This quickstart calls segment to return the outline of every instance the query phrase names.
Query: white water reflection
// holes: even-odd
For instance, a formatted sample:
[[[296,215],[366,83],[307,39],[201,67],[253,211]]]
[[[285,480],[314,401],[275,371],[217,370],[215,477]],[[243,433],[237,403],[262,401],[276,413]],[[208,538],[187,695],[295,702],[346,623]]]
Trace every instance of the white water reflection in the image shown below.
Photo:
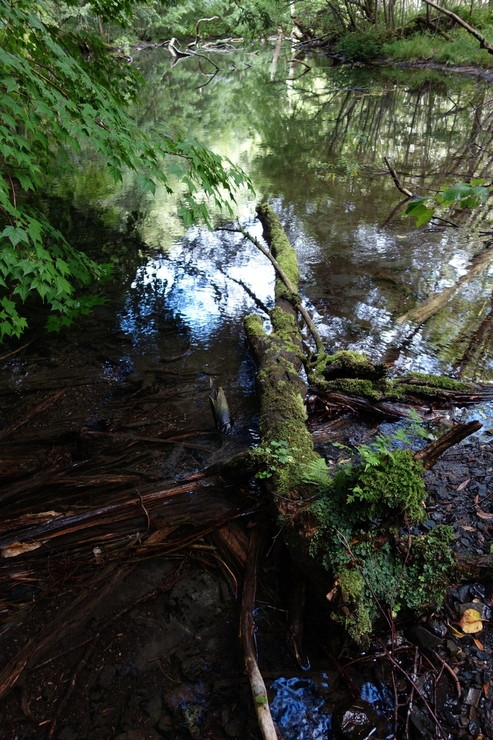
[[[155,301],[149,306],[149,290],[162,301],[163,310],[169,312],[187,328],[191,344],[209,348],[228,322],[238,330],[238,321],[252,311],[261,311],[260,302],[266,306],[271,305],[274,288],[274,273],[269,262],[252,243],[239,234],[194,228],[190,230],[186,238],[175,244],[167,254],[155,256],[139,269],[131,287],[132,293],[127,300],[125,312],[121,317],[121,328],[138,340],[142,330],[141,325],[136,320],[136,314],[149,317],[145,331],[149,334],[159,332],[158,322],[150,315],[155,311]],[[246,226],[255,238],[261,239],[261,226],[255,222]],[[138,295],[136,309],[135,300]]]

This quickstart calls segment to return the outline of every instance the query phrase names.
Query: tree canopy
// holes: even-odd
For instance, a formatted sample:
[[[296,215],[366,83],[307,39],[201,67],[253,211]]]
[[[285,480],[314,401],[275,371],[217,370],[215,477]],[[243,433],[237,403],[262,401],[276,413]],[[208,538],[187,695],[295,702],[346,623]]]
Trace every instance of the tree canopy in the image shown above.
[[[164,161],[170,154],[176,159],[169,169],[187,186],[181,214],[187,224],[201,218],[208,222],[208,212],[200,191],[226,207],[238,186],[249,183],[244,174],[229,162],[163,122],[150,132],[142,132],[129,112],[129,105],[137,100],[144,81],[138,71],[121,56],[111,53],[101,35],[71,24],[71,5],[37,0],[0,0],[0,338],[20,335],[28,324],[21,307],[28,297],[37,294],[52,310],[47,327],[53,330],[69,323],[102,299],[94,295],[80,295],[80,288],[105,277],[107,270],[69,244],[55,223],[46,216],[41,195],[46,178],[57,168],[70,167],[72,155],[89,146],[104,160],[115,182],[121,180],[126,167],[138,172],[139,185],[146,191],[153,192],[158,181],[170,192]],[[84,8],[104,20],[127,24],[133,9],[132,0],[95,0]]]

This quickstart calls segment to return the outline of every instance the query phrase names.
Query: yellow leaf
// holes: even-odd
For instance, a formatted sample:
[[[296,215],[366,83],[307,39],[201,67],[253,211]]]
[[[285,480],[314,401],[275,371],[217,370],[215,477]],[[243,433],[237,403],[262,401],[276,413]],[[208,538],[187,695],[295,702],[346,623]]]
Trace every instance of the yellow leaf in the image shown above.
[[[480,612],[476,610],[471,608],[472,609],[466,609],[463,614],[460,621],[458,623],[462,629],[465,634],[471,634],[479,632],[483,629],[483,625]]]
[[[464,633],[461,632],[453,627],[452,625],[448,624],[448,628],[449,630],[453,637],[460,638],[464,637]]]

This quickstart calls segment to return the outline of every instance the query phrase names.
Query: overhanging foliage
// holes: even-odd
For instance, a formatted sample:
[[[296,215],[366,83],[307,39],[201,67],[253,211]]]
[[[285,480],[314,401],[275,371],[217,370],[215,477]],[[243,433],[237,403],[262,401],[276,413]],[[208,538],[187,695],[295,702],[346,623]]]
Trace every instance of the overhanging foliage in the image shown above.
[[[115,181],[120,181],[126,168],[139,172],[139,182],[144,191],[154,192],[158,181],[171,193],[163,163],[165,156],[174,155],[181,158],[172,170],[186,186],[185,201],[180,213],[187,225],[199,219],[208,220],[208,211],[202,193],[228,209],[227,199],[234,200],[234,189],[249,181],[239,169],[178,131],[172,131],[164,123],[150,133],[143,133],[127,111],[128,103],[136,101],[144,79],[121,57],[110,55],[101,37],[72,30],[57,22],[51,7],[38,0],[20,0],[14,3],[0,0],[1,33],[0,68],[0,336],[20,335],[27,325],[21,305],[31,293],[36,292],[53,310],[47,328],[57,329],[102,300],[95,296],[77,297],[77,289],[105,276],[106,270],[68,244],[55,223],[50,222],[43,213],[39,195],[43,188],[43,181],[63,153],[66,166],[70,167],[70,152],[77,152],[89,144],[106,163]],[[94,6],[94,12],[120,21],[130,13],[131,4],[126,1]]]

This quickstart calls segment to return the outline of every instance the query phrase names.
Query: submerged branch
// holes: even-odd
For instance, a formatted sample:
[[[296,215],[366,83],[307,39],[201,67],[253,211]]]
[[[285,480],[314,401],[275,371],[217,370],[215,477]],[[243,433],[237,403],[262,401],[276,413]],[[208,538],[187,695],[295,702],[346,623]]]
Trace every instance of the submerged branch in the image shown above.
[[[392,178],[397,189],[409,199],[414,197],[414,194],[406,188],[402,186],[402,185],[396,171],[395,170],[390,163],[387,157],[383,158]]]
[[[258,563],[264,539],[264,534],[261,526],[257,525],[251,529],[245,575],[240,622],[240,637],[244,653],[246,670],[248,675],[252,692],[255,711],[264,740],[277,740],[277,735],[270,711],[266,687],[258,666],[256,654],[254,614]]]
[[[268,249],[267,249],[249,232],[238,225],[235,229],[229,229],[223,228],[222,230],[237,232],[242,234],[252,243],[268,258],[290,294],[297,297],[297,292],[283,269],[279,263]],[[306,309],[300,301],[296,301],[294,305],[295,309],[301,314],[315,342],[318,354],[325,354],[325,349],[321,337],[311,317]]]

